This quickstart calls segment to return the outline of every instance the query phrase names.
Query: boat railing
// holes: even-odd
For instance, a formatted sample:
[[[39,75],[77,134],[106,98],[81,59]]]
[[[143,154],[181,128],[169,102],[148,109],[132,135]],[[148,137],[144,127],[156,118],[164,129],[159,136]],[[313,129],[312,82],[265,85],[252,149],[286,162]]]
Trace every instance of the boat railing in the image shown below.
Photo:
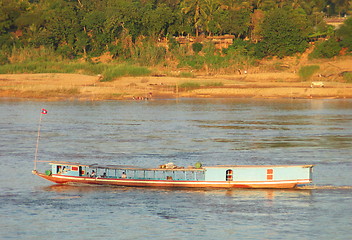
[[[169,171],[171,170],[163,171],[159,171],[149,169],[147,170],[125,169],[122,169],[118,172],[112,172],[107,169],[100,169],[105,171],[106,175],[100,174],[98,169],[97,178],[106,179],[122,179],[145,180],[163,180],[186,181],[201,181],[205,179],[204,171],[188,171],[190,170],[184,171]],[[125,173],[125,177],[122,177],[122,173]]]

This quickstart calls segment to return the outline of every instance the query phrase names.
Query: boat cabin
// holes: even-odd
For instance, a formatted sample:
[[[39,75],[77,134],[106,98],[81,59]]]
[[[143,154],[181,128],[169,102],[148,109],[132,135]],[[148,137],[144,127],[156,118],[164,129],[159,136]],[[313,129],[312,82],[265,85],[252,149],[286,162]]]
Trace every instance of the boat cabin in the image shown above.
[[[282,181],[296,179],[312,179],[312,165],[289,166],[287,165],[258,166],[225,165],[194,168],[144,168],[132,166],[118,165],[100,165],[96,164],[88,165],[83,165],[78,163],[60,162],[53,162],[51,163],[52,168],[47,175],[55,174],[58,175],[79,177],[94,178],[121,179],[165,180],[184,181],[225,181],[229,182],[236,181]]]
[[[191,181],[204,181],[205,177],[205,170],[201,168],[194,168],[190,169],[180,168],[144,168],[132,166],[118,165],[100,165],[96,164],[88,165],[83,165],[78,163],[60,162],[52,162],[51,165],[52,169],[46,174],[48,175],[55,174],[59,175],[81,177],[100,178],[123,179],[138,179],[161,180],[175,180],[182,181],[186,180]]]
[[[51,169],[50,173],[53,174],[58,174],[70,176],[83,176],[87,175],[88,171],[86,170],[90,167],[87,165],[82,165],[78,163],[60,162],[51,162],[50,165],[51,165]]]
[[[305,165],[295,166],[283,165],[261,166],[252,166],[228,165],[230,166],[222,165],[224,166],[204,167],[206,171],[205,177],[205,181],[282,181],[296,179],[311,179],[312,171],[312,165]]]

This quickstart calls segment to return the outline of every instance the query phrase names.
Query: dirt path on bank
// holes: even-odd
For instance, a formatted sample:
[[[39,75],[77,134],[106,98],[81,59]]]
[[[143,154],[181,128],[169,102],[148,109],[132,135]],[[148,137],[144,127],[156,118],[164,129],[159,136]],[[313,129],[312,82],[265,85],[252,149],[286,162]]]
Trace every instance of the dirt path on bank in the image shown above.
[[[331,61],[316,61],[309,64],[320,65],[320,70],[308,81],[302,82],[296,72],[300,64],[291,65],[285,71],[267,70],[263,64],[259,67],[247,69],[247,74],[211,75],[201,72],[195,73],[193,78],[185,78],[160,75],[140,77],[123,77],[111,82],[101,82],[99,76],[92,76],[77,74],[0,74],[0,98],[33,99],[54,101],[61,100],[79,100],[86,101],[140,99],[177,98],[187,97],[202,98],[305,98],[352,98],[352,83],[346,83],[340,73],[347,71],[352,71],[352,57],[342,57]],[[200,88],[192,89],[183,89],[182,85],[189,82],[200,84]],[[311,87],[311,82],[322,82],[325,87]]]

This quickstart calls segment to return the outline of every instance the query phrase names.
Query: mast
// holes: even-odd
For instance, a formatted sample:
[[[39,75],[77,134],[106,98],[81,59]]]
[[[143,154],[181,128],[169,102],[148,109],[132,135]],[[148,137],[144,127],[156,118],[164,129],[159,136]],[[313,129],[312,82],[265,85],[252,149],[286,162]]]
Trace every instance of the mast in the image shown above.
[[[37,137],[36,148],[35,152],[34,165],[34,170],[36,170],[37,164],[38,151],[39,143],[40,135],[41,123],[42,119],[42,115],[47,114],[47,110],[43,108],[41,111],[40,118],[39,117],[38,132]]]

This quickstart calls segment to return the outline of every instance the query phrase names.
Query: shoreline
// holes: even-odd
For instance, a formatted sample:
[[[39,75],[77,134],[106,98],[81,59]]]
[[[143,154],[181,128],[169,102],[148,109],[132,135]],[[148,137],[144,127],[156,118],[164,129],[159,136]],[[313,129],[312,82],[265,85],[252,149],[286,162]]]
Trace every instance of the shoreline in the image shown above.
[[[339,99],[352,98],[352,83],[344,83],[340,81],[325,81],[319,78],[320,82],[324,82],[324,87],[311,87],[311,82],[316,81],[316,78],[306,82],[301,82],[296,74],[292,73],[287,73],[279,72],[277,73],[266,73],[239,75],[215,75],[211,76],[203,75],[199,75],[193,78],[186,78],[163,76],[123,77],[111,82],[100,82],[99,76],[92,76],[77,74],[43,73],[41,74],[0,74],[0,99],[10,99],[22,101],[36,100],[45,101],[90,101],[123,100],[166,99],[189,98],[243,98],[266,99]],[[192,89],[181,89],[181,83],[194,82],[199,83],[199,87]],[[215,83],[221,83],[221,86],[210,86]]]
[[[101,82],[105,77],[99,74],[95,76],[79,74],[48,73],[28,74],[0,74],[0,99],[17,99],[23,101],[35,100],[42,101],[94,101],[117,100],[167,99],[188,98],[243,98],[266,99],[352,99],[352,56],[342,56],[331,59],[323,59],[309,60],[306,53],[299,58],[288,57],[284,59],[263,59],[258,65],[249,67],[242,71],[233,70],[233,72],[225,74],[214,74],[206,70],[193,72],[188,69],[174,69],[166,68],[154,69],[154,75],[139,77],[124,76],[108,82]],[[319,70],[306,81],[302,81],[297,73],[303,66],[314,65],[319,66]],[[349,78],[343,78],[344,73],[350,73]],[[285,65],[284,69],[277,70],[277,66]],[[180,77],[185,75],[190,77]]]

